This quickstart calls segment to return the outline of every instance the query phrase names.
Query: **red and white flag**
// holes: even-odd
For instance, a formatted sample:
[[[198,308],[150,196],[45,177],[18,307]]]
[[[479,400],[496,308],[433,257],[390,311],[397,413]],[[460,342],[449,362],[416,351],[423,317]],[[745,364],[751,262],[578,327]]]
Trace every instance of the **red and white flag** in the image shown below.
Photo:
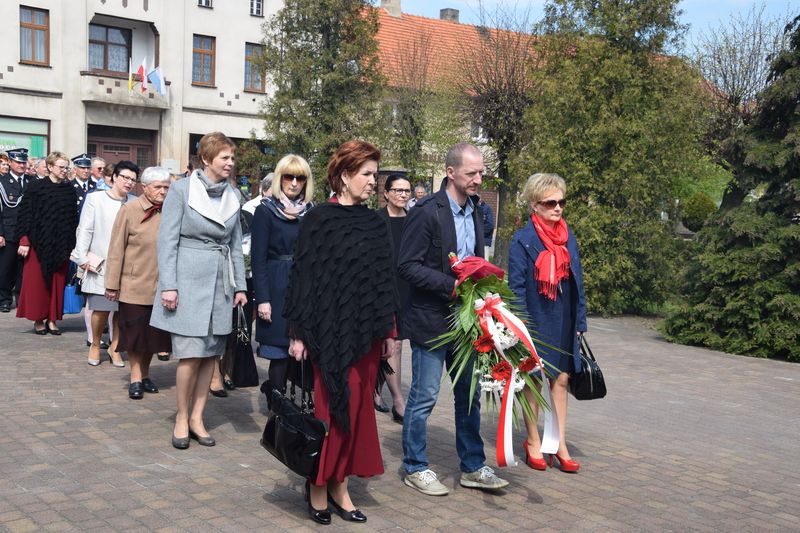
[[[146,58],[143,59],[138,69],[137,74],[139,76],[141,83],[141,92],[144,93],[147,91],[147,75]]]

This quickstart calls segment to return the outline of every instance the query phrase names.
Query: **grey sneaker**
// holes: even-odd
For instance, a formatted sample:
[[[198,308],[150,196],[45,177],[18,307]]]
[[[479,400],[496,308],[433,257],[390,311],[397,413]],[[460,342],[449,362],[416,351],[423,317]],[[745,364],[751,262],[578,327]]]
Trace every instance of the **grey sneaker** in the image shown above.
[[[416,489],[424,494],[434,496],[446,496],[449,492],[447,487],[438,481],[436,474],[430,469],[425,470],[406,475],[403,482],[408,486]]]
[[[493,469],[487,466],[484,466],[479,469],[470,473],[462,473],[459,485],[470,488],[476,488],[486,490],[497,490],[506,487],[509,483],[505,480],[495,475]]]

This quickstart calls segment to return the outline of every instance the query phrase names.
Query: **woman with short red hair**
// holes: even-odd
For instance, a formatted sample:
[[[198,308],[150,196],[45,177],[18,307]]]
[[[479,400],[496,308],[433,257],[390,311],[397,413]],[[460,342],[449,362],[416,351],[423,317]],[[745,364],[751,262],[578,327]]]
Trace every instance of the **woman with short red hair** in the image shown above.
[[[159,278],[150,325],[170,333],[173,358],[178,359],[176,374],[177,413],[172,434],[172,445],[179,450],[188,448],[192,438],[201,446],[214,446],[216,441],[205,428],[203,416],[210,384],[217,360],[224,352],[227,338],[232,329],[232,308],[247,303],[241,236],[239,195],[227,181],[234,169],[235,145],[228,137],[218,131],[204,135],[200,140],[198,154],[204,168],[195,170],[190,176],[171,185],[163,204],[157,244]]]
[[[304,217],[297,240],[284,313],[290,336],[289,354],[299,361],[308,357],[314,367],[315,416],[329,424],[329,433],[324,442],[317,475],[307,482],[308,509],[312,520],[324,524],[332,522],[328,502],[344,520],[364,523],[368,519],[351,501],[348,489],[348,476],[370,477],[384,473],[372,397],[380,360],[394,353],[396,341],[395,318],[397,300],[389,233],[385,222],[364,203],[374,191],[380,154],[377,148],[365,141],[348,141],[339,147],[328,164],[327,176],[336,198],[311,210]]]

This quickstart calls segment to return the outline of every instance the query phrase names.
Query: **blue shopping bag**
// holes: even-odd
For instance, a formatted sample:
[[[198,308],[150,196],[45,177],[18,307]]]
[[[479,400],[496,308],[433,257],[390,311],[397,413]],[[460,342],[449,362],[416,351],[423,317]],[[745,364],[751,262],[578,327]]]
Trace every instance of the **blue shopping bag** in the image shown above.
[[[78,285],[77,280],[73,280],[73,282],[65,285],[64,294],[63,314],[79,314],[84,306],[84,296],[80,292]]]

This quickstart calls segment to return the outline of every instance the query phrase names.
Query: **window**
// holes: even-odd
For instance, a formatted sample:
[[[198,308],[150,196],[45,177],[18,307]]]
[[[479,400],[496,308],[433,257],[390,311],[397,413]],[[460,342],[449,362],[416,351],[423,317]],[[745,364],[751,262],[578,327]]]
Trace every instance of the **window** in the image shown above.
[[[261,71],[260,60],[263,50],[263,46],[246,42],[245,69],[244,91],[264,92],[264,78]]]
[[[46,66],[49,65],[49,11],[21,6],[20,9],[20,62]]]
[[[212,0],[198,0],[198,6],[201,7],[212,8]]]
[[[127,73],[129,68],[129,61],[131,54],[132,30],[94,24],[89,24],[89,69],[121,73]]]
[[[201,85],[214,86],[215,55],[215,38],[201,35],[193,35],[193,42],[192,84]]]
[[[254,16],[263,16],[263,0],[250,0],[250,14]]]

